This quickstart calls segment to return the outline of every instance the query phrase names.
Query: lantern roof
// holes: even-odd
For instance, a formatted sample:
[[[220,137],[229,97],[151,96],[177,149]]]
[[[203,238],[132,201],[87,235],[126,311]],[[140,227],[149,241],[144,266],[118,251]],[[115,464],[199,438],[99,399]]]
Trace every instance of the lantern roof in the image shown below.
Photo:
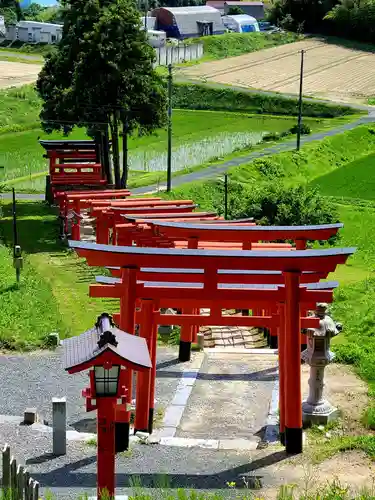
[[[142,370],[151,368],[151,362],[146,340],[143,338],[131,335],[114,326],[108,331],[102,333],[95,327],[75,337],[65,339],[63,343],[64,351],[64,369],[71,373],[76,373],[106,362],[126,366],[134,370]]]

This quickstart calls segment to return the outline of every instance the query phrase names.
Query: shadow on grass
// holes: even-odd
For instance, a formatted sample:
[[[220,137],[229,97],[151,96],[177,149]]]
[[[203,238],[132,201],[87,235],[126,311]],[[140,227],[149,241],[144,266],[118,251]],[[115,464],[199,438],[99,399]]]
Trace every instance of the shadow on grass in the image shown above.
[[[43,252],[54,252],[59,255],[67,251],[67,248],[58,240],[59,228],[56,209],[48,207],[44,202],[19,202],[16,204],[17,224],[18,242],[23,250],[29,254]],[[2,203],[3,217],[0,223],[2,236],[5,243],[9,246],[13,246],[13,231],[12,208],[11,203]]]

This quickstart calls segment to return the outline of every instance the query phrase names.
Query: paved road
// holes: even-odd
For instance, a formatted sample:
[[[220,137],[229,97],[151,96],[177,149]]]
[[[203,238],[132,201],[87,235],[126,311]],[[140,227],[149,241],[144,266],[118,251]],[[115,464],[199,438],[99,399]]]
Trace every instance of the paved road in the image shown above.
[[[39,55],[35,55],[22,52],[9,51],[0,49],[0,56],[3,55],[3,56],[15,58],[20,59],[21,63],[23,58],[24,59],[40,62],[43,63],[43,56]]]

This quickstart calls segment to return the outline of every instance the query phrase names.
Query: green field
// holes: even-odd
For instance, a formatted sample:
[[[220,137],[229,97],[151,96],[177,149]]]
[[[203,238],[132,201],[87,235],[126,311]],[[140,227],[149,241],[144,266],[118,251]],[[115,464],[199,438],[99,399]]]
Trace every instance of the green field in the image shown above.
[[[285,132],[297,122],[295,116],[296,100],[287,100],[280,97],[266,97],[253,94],[206,88],[202,86],[177,85],[174,94],[176,108],[173,112],[173,148],[172,167],[174,175],[182,174],[231,154],[240,155],[243,150],[247,151],[259,143],[264,134]],[[44,191],[45,175],[47,163],[43,156],[44,151],[38,143],[38,138],[63,139],[62,133],[45,134],[40,128],[38,117],[40,109],[40,101],[31,85],[18,88],[13,88],[0,92],[0,166],[4,166],[0,180],[6,183],[6,189],[14,187],[22,191]],[[129,141],[129,163],[130,167],[129,186],[134,187],[156,183],[165,178],[167,130],[158,130],[152,136],[132,137]],[[338,106],[328,106],[314,103],[305,105],[305,123],[314,131],[325,130],[358,118],[351,109]],[[69,137],[73,139],[83,139],[87,136],[83,129],[75,129]],[[204,103],[207,109],[196,109]]]
[[[204,49],[204,56],[203,60],[213,60],[236,56],[276,46],[294,42],[302,38],[302,37],[294,33],[288,33],[286,32],[273,34],[261,32],[255,33],[227,33],[223,35],[217,35],[190,40],[192,43],[197,42],[203,43]]]
[[[173,150],[177,162],[181,161],[181,173],[185,173],[186,168],[206,163],[212,158],[217,158],[248,146],[257,144],[261,138],[262,134],[288,131],[295,123],[294,117],[284,117],[238,113],[182,110],[175,110],[173,114]],[[8,187],[14,186],[21,190],[44,191],[44,175],[48,168],[47,162],[43,157],[44,150],[38,143],[39,138],[55,139],[64,138],[62,134],[55,133],[48,135],[38,128],[30,130],[0,134],[0,165],[4,165],[3,177],[4,181],[18,180],[6,183]],[[130,138],[129,143],[129,155],[131,172],[130,179],[130,187],[140,185],[141,179],[148,184],[151,172],[156,179],[159,171],[161,178],[166,164],[166,155],[167,134],[166,130],[160,130],[151,136]],[[306,118],[306,123],[315,131],[338,125],[348,118],[322,119]],[[75,139],[86,139],[85,131],[76,129],[69,137]],[[41,172],[42,175],[34,177]],[[25,122],[29,118],[25,116]]]
[[[312,184],[319,187],[320,191],[324,194],[330,196],[350,198],[356,198],[366,200],[375,200],[375,154],[371,154],[367,156],[354,161],[347,164],[341,168],[316,179]]]

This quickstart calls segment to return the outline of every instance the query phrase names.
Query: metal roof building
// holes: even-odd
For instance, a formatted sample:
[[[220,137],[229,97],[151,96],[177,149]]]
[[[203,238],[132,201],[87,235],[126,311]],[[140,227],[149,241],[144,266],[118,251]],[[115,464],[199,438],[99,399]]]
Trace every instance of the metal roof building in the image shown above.
[[[263,2],[256,2],[246,1],[236,0],[238,1],[232,0],[227,0],[224,4],[224,13],[227,15],[229,12],[231,7],[238,7],[242,9],[244,13],[255,18],[256,20],[264,19],[265,14]]]
[[[157,18],[157,29],[166,31],[168,37],[180,39],[192,37],[198,37],[207,35],[222,34],[226,31],[222,22],[220,12],[215,8],[208,6],[190,6],[188,7],[174,7],[176,8],[161,7],[153,10],[152,15]]]

